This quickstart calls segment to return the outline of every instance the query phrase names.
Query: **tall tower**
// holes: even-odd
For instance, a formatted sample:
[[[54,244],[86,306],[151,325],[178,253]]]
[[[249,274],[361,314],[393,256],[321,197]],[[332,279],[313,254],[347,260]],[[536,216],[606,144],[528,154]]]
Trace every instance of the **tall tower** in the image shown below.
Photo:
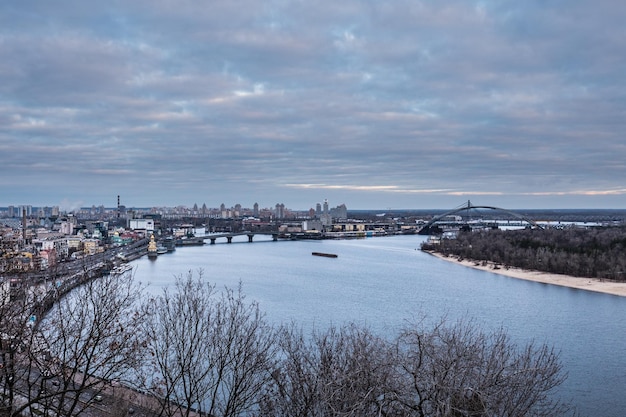
[[[27,236],[26,232],[27,228],[26,217],[26,210],[24,207],[22,210],[22,219],[23,237],[23,241],[25,245],[26,243]]]
[[[121,196],[117,195],[117,217],[119,220],[120,216],[120,197]]]
[[[326,226],[330,226],[332,223],[332,218],[329,212],[328,201],[326,198],[324,201],[323,208],[323,212],[320,218],[322,225]]]

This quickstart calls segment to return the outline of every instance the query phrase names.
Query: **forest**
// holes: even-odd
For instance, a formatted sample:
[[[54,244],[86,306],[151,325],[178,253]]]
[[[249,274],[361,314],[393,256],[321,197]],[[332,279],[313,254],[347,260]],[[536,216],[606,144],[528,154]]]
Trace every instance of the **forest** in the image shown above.
[[[626,281],[626,227],[605,227],[583,228],[569,227],[561,229],[556,228],[511,230],[486,229],[479,231],[462,231],[454,238],[444,238],[437,242],[430,241],[422,244],[422,250],[440,253],[446,256],[453,256],[485,263],[490,262],[502,267],[514,267],[579,277],[596,278],[605,280]]]

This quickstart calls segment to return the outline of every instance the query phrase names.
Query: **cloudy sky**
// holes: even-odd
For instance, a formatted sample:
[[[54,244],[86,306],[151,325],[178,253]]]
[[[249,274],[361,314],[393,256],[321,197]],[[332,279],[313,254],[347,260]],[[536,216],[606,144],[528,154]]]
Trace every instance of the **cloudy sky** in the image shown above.
[[[329,0],[168,0],[72,1],[3,0],[0,4],[0,205],[116,205],[117,194],[128,207],[234,204],[272,206],[280,202],[293,209],[306,209],[327,198],[331,206],[345,203],[349,209],[384,208],[453,208],[470,199],[473,203],[510,208],[626,208],[626,3],[622,0],[383,1]]]

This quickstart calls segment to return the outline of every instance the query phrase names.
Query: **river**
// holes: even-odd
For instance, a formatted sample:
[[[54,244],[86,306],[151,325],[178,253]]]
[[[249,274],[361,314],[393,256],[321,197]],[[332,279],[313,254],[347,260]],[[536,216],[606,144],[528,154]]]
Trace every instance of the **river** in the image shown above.
[[[434,322],[445,316],[451,321],[471,317],[486,330],[495,330],[502,326],[517,343],[546,342],[561,351],[561,358],[569,379],[560,387],[560,394],[576,406],[581,415],[611,417],[623,416],[626,405],[626,298],[516,279],[465,267],[436,258],[419,250],[423,236],[401,236],[346,240],[299,241],[272,241],[271,237],[255,236],[253,244],[244,235],[229,244],[219,240],[215,245],[177,248],[176,252],[160,255],[155,261],[144,257],[133,262],[136,279],[148,285],[148,291],[158,293],[178,276],[202,269],[205,279],[219,288],[241,285],[247,298],[256,300],[269,321],[277,324],[294,321],[306,328],[315,326],[321,328],[350,321],[366,325],[379,334],[395,336],[396,331],[410,321],[426,316]],[[312,252],[336,253],[337,258],[311,256]]]

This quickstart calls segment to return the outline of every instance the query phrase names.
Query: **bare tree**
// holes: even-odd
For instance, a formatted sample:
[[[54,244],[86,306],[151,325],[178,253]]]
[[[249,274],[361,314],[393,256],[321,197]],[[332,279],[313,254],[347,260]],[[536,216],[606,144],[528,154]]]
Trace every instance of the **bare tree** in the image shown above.
[[[184,281],[181,276],[177,279],[174,291],[165,288],[162,296],[150,300],[147,309],[150,319],[145,322],[145,333],[149,342],[150,359],[143,377],[145,386],[161,404],[161,413],[170,416],[180,413],[186,416],[190,414],[193,408],[200,408],[210,390],[208,374],[210,366],[197,366],[209,357],[211,332],[210,328],[214,307],[211,302],[215,291],[213,286],[193,280],[191,271]]]
[[[549,346],[530,343],[519,350],[502,329],[489,335],[481,331],[475,323],[459,322],[451,326],[443,322],[429,331],[413,327],[406,328],[398,337],[398,377],[404,385],[397,397],[406,409],[406,415],[427,416],[549,416],[564,415],[569,408],[554,396],[554,389],[566,379],[557,353]]]
[[[254,410],[257,406],[262,388],[270,377],[274,356],[273,330],[265,321],[256,303],[246,303],[240,286],[237,291],[227,289],[218,293],[213,285],[203,282],[203,272],[199,271],[195,280],[191,271],[184,277],[178,277],[173,291],[165,289],[161,296],[150,301],[147,308],[152,319],[145,322],[145,331],[148,338],[151,357],[144,380],[147,390],[161,401],[161,414],[189,416],[194,411],[223,416],[237,416]]]
[[[392,417],[418,416],[422,417],[455,416],[475,417],[480,416],[559,416],[569,411],[569,407],[554,397],[554,390],[564,379],[557,353],[547,346],[531,343],[519,350],[502,330],[489,334],[481,332],[477,324],[460,322],[450,326],[443,321],[429,330],[418,325],[407,327],[394,339],[382,339],[373,335],[368,329],[352,324],[322,332],[316,331],[308,338],[293,326],[282,329],[279,339],[281,358],[273,375],[273,383],[265,392],[260,415],[299,417],[338,416],[383,416]]]
[[[282,358],[273,374],[273,386],[266,393],[262,409],[262,415],[274,415],[300,417],[331,416],[359,416],[392,415],[395,396],[393,392],[393,358],[387,342],[375,336],[368,329],[352,324],[338,328],[332,327],[324,332],[314,331],[310,338],[305,338],[302,332],[293,325],[282,329],[279,340]]]
[[[267,384],[271,377],[270,373],[274,366],[276,358],[275,331],[266,321],[256,302],[246,303],[240,284],[237,290],[227,289],[223,292],[217,306],[218,315],[215,324],[214,336],[218,346],[214,353],[218,360],[218,366],[215,370],[214,377],[219,384],[214,385],[208,414],[228,417],[244,415],[258,408],[263,387]]]
[[[25,343],[29,338],[30,329],[29,324],[31,314],[34,309],[32,301],[21,291],[17,291],[8,283],[2,282],[0,286],[0,400],[0,415],[10,415],[15,403],[21,399],[18,390],[18,382],[26,372],[21,364],[22,353],[25,348]]]
[[[137,322],[141,320],[138,298],[141,292],[130,273],[124,276],[104,276],[84,283],[56,301],[38,325],[30,328],[30,332],[22,336],[22,351],[19,357],[18,366],[21,372],[17,381],[20,399],[11,403],[11,415],[18,415],[27,410],[31,413],[53,413],[63,415],[78,415],[93,404],[105,391],[112,381],[125,381],[135,375],[135,369],[141,361],[143,340],[135,328]]]
[[[553,416],[565,414],[569,408],[554,396],[554,390],[564,379],[558,353],[546,345],[531,343],[522,347],[515,346],[503,330],[485,334],[474,322],[440,323],[429,329],[419,323],[404,328],[396,338],[380,338],[364,327],[352,324],[312,332],[308,338],[294,325],[284,327],[278,333],[266,323],[257,303],[247,303],[240,287],[217,292],[214,286],[204,282],[201,270],[196,279],[192,272],[178,278],[174,287],[139,307],[140,288],[130,276],[110,276],[87,282],[56,302],[38,326],[28,326],[32,306],[26,299],[0,304],[2,386],[7,415],[17,416],[23,412],[78,415],[93,404],[99,394],[109,392],[110,382],[141,379],[141,385],[160,402],[159,414],[169,416],[190,416],[195,412],[212,416],[290,416],[297,417],[340,416]]]

